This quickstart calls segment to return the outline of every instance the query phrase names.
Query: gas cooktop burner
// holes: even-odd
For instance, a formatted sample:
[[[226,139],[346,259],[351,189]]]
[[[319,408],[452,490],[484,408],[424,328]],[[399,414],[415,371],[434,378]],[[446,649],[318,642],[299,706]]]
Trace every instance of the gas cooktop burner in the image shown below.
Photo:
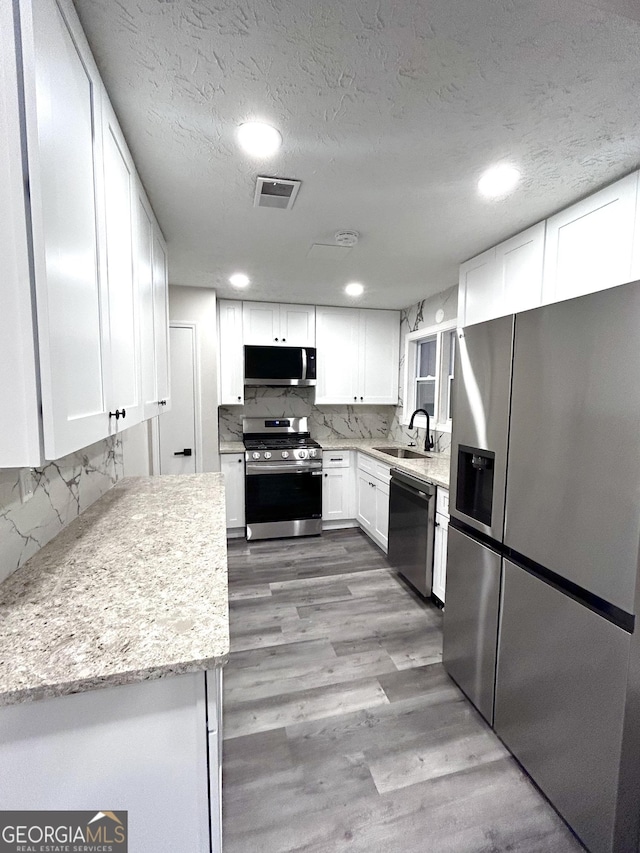
[[[300,448],[320,448],[320,444],[308,436],[301,436],[297,437],[292,435],[287,437],[277,438],[272,436],[268,436],[263,438],[245,438],[244,445],[247,450],[274,450]]]

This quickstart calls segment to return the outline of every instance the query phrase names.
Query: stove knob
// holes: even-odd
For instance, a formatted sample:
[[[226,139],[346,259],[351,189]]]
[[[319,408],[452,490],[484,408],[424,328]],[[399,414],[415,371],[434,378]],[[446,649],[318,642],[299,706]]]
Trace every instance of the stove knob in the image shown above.
[[[317,454],[317,453],[316,449],[309,449],[308,453],[310,458],[315,458]]]
[[[255,460],[259,460],[260,458],[260,453],[258,452],[253,452],[252,454],[252,458]]]
[[[272,455],[271,452],[267,451],[264,454],[264,459],[270,459]]]
[[[297,457],[300,459],[306,459],[308,456],[308,451],[305,449],[300,449],[297,453]]]
[[[289,456],[289,452],[287,451],[283,451],[282,450],[281,455],[283,459],[287,459]]]

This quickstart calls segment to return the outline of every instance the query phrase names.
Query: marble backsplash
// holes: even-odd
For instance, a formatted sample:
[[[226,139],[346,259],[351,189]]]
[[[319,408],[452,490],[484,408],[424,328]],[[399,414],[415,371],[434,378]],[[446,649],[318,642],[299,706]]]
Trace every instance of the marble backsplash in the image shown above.
[[[332,437],[371,438],[387,438],[395,406],[359,406],[337,405],[316,406],[314,402],[315,389],[311,388],[281,387],[246,387],[244,407],[219,407],[219,437],[221,441],[233,441],[242,439],[242,417],[281,417],[285,415],[296,417],[308,416],[310,435],[320,443]]]
[[[31,471],[33,497],[23,504],[20,499],[19,472],[16,468],[0,470],[0,582],[17,569],[85,509],[112,487],[123,475],[122,438],[113,437]]]

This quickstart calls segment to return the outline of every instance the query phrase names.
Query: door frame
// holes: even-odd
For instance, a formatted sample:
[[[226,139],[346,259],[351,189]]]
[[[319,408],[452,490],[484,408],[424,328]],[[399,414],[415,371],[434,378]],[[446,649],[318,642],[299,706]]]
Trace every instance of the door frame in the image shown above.
[[[201,370],[199,354],[200,350],[198,328],[196,322],[169,322],[169,339],[171,328],[186,328],[192,330],[192,344],[194,369],[193,374],[195,455],[195,473],[202,473],[203,469],[202,464],[203,445],[202,440],[201,393]],[[152,450],[151,459],[152,475],[160,475],[160,420],[162,414],[150,420],[150,430]]]

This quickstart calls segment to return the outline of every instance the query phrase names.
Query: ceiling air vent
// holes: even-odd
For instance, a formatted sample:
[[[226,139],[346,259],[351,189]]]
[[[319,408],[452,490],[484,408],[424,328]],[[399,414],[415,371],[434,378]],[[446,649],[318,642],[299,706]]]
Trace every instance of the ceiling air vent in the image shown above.
[[[292,207],[300,187],[301,182],[296,180],[283,179],[258,176],[254,201],[254,207],[265,207],[286,210]]]

